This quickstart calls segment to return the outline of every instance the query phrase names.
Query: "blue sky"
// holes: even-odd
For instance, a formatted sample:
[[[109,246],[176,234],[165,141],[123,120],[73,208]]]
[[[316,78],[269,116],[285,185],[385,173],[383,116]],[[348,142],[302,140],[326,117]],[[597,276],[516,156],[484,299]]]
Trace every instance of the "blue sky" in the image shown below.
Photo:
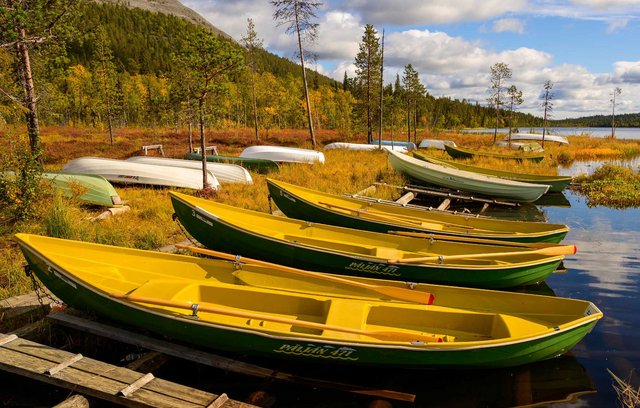
[[[385,28],[385,80],[390,81],[410,62],[419,72],[423,83],[431,95],[473,100],[485,105],[488,96],[490,66],[498,62],[507,63],[514,73],[510,81],[524,92],[525,103],[518,109],[541,116],[540,96],[544,82],[550,79],[554,84],[554,119],[611,113],[611,94],[617,86],[623,90],[615,110],[619,113],[640,113],[640,0],[403,0],[327,0],[318,12],[319,34],[316,43],[307,46],[318,55],[317,70],[341,81],[345,71],[351,76],[354,72],[353,61],[366,24],[373,24],[380,32]],[[245,32],[247,19],[252,18],[267,50],[292,59],[296,46],[294,37],[288,35],[272,20],[273,9],[268,0],[183,0],[184,4],[200,13],[213,24],[238,40]]]

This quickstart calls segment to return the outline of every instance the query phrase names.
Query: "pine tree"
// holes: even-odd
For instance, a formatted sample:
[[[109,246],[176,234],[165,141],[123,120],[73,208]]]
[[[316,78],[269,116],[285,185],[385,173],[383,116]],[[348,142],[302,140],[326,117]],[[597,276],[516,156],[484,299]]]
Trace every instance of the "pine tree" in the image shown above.
[[[241,39],[241,41],[247,51],[247,55],[246,60],[250,67],[251,75],[252,100],[255,135],[256,144],[259,140],[258,121],[255,86],[256,56],[256,50],[261,49],[263,45],[263,41],[259,39],[255,30],[255,26],[252,19],[248,17],[247,22],[247,31],[246,36]]]
[[[500,109],[505,103],[503,95],[506,89],[505,80],[511,78],[512,72],[506,63],[499,62],[490,67],[491,79],[491,94],[488,100],[490,104],[495,110],[495,125],[493,142],[495,143],[497,138],[497,129],[499,125]]]
[[[367,126],[367,138],[369,144],[372,140],[372,117],[378,105],[376,96],[380,85],[381,78],[380,74],[381,58],[380,43],[375,29],[372,25],[367,24],[359,47],[359,51],[355,58],[356,74],[355,84],[356,86],[356,93],[363,111],[366,112]]]
[[[204,131],[205,119],[208,109],[208,98],[210,94],[220,90],[221,83],[227,74],[236,70],[242,62],[242,56],[237,48],[229,41],[219,39],[217,35],[207,30],[203,29],[187,37],[186,41],[179,49],[179,53],[174,56],[175,69],[174,76],[181,78],[180,82],[185,89],[188,100],[196,101],[200,135],[203,170],[203,186],[205,190],[210,188],[208,181],[206,165],[207,165],[205,150],[205,135]]]
[[[523,94],[515,85],[511,85],[507,90],[507,94],[509,102],[510,107],[509,112],[509,133],[508,140],[509,146],[511,143],[511,136],[513,128],[513,115],[514,107],[519,105],[523,103],[524,101],[522,96]]]
[[[114,142],[113,131],[113,110],[115,103],[117,80],[115,66],[113,62],[113,56],[108,37],[107,32],[104,26],[99,26],[96,32],[94,53],[96,78],[102,104],[100,109],[106,118],[107,122],[110,141],[111,146]]]

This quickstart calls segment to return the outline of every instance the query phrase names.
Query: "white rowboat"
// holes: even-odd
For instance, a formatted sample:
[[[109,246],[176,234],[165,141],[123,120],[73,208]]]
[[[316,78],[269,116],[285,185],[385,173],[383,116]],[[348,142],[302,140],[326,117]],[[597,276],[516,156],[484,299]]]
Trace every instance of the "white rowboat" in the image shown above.
[[[511,140],[531,140],[539,142],[543,141],[542,140],[542,134],[522,133],[511,133]],[[562,144],[570,144],[567,138],[562,136],[545,134],[544,141],[547,142],[556,142]],[[509,136],[508,136],[503,140],[508,140]]]
[[[325,145],[324,150],[339,149],[344,149],[358,151],[369,151],[378,150],[379,148],[377,144],[363,144],[353,143],[340,142],[336,142]],[[389,146],[383,145],[381,149],[388,150],[392,150],[404,153],[408,152],[406,146],[397,146],[399,145]]]
[[[82,157],[71,161],[64,165],[61,172],[66,173],[72,173],[100,175],[112,182],[118,183],[176,187],[195,189],[203,189],[203,183],[202,170],[175,167],[171,168],[156,165],[137,163],[129,161],[91,157]],[[214,174],[208,170],[208,182],[213,189],[219,189],[220,185]]]
[[[277,146],[270,146],[262,145],[260,146],[251,146],[245,149],[240,155],[240,157],[245,158],[267,159],[277,162],[306,163],[311,164],[325,162],[324,153],[313,150],[287,147]]]
[[[456,143],[452,141],[448,140],[428,139],[424,139],[419,143],[418,147],[421,148],[434,148],[440,150],[445,150],[445,149],[444,145],[448,145],[451,146],[456,147]]]
[[[230,183],[253,184],[252,178],[248,171],[241,166],[230,164],[207,162],[207,170],[214,174],[217,179],[220,183]],[[127,159],[127,161],[138,163],[149,164],[173,167],[181,167],[202,170],[202,163],[199,161],[158,157],[142,156],[136,156]]]

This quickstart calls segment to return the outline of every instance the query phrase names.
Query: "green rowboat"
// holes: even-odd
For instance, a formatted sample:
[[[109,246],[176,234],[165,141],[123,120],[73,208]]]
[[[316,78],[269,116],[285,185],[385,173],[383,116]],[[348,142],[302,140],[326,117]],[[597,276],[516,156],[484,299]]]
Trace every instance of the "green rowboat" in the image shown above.
[[[110,182],[103,177],[98,175],[90,175],[52,172],[42,173],[42,178],[51,181],[55,189],[61,192],[62,196],[69,197],[78,194],[77,198],[86,203],[94,205],[111,207],[121,205],[122,202],[118,194]]]
[[[518,242],[537,242],[560,243],[570,229],[565,225],[537,222],[515,221],[478,217],[471,215],[455,214],[404,207],[326,193],[267,178],[267,184],[270,196],[280,210],[288,217],[326,224],[384,233],[391,231],[403,231],[445,235],[460,238],[485,239]]]
[[[267,159],[245,158],[232,156],[212,155],[206,155],[206,161],[212,162],[232,164],[239,165],[245,168],[262,174],[266,174],[270,172],[279,170],[279,165],[275,162]],[[202,160],[202,156],[200,154],[192,153],[187,153],[184,157],[185,159],[194,160]]]
[[[389,161],[394,169],[410,178],[417,181],[473,194],[483,195],[490,198],[498,198],[521,202],[534,202],[549,190],[550,185],[544,185],[520,182],[458,169],[451,167],[430,163],[398,152],[388,151]]]
[[[466,159],[478,156],[488,157],[500,159],[521,160],[530,160],[536,162],[541,162],[544,158],[544,154],[504,154],[488,152],[462,148],[457,146],[444,145],[446,152],[452,157],[456,159]]]
[[[508,171],[484,168],[461,163],[455,161],[436,159],[414,151],[413,156],[418,159],[431,163],[450,167],[462,170],[483,174],[526,183],[549,185],[550,187],[549,192],[560,192],[572,181],[572,177],[568,176],[554,176],[531,174],[512,172]]]
[[[350,275],[419,282],[488,288],[503,288],[531,284],[542,281],[557,268],[564,257],[558,254],[557,249],[568,249],[569,246],[548,244],[536,249],[513,246],[488,245],[446,241],[434,239],[430,240],[316,224],[238,208],[175,192],[169,192],[177,218],[191,235],[208,248],[225,252],[236,252],[249,257],[310,270]]]
[[[151,331],[163,336],[216,350],[310,363],[367,366],[420,368],[469,368],[517,366],[555,357],[571,349],[592,329],[602,314],[595,305],[586,301],[525,294],[418,284],[409,290],[401,283],[353,278],[356,282],[399,290],[429,293],[436,300],[430,305],[381,298],[360,286],[331,283],[313,276],[301,277],[289,276],[280,269],[230,262],[95,244],[17,233],[16,238],[31,269],[51,292],[70,306],[128,325]]]

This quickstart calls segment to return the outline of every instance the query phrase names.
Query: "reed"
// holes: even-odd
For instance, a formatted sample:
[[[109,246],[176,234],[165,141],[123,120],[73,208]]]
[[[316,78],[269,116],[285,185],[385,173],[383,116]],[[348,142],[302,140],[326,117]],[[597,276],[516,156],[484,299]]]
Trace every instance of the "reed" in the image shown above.
[[[624,380],[615,375],[611,370],[607,369],[607,370],[614,380],[613,387],[616,393],[619,404],[624,408],[635,408],[640,407],[640,387],[634,388],[631,384],[631,374],[628,380]]]

